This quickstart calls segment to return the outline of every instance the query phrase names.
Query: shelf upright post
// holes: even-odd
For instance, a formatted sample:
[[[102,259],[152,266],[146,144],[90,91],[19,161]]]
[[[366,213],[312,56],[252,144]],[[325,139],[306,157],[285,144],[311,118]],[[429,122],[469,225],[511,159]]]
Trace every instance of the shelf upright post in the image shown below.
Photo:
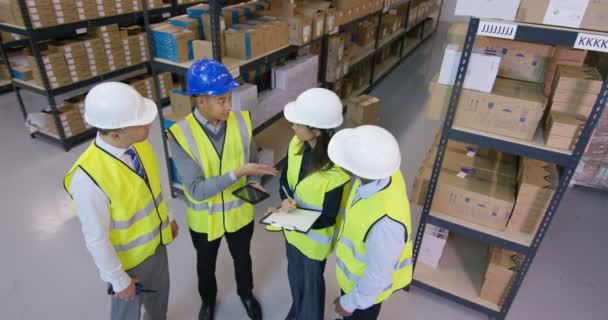
[[[11,67],[9,58],[5,50],[5,46],[4,42],[0,42],[0,52],[8,70],[11,83],[11,86],[17,97],[18,102],[19,104],[20,110],[25,122],[27,119],[27,112],[24,106],[24,103],[20,92],[20,88],[15,85],[13,79],[12,69]]]
[[[65,151],[69,151],[72,146],[67,140],[61,120],[59,116],[57,107],[52,88],[51,87],[44,63],[41,56],[41,52],[36,39],[35,39],[31,20],[27,8],[26,0],[18,0],[19,5],[22,17],[27,34],[31,50],[38,67],[48,101],[54,121],[58,131],[61,144]],[[20,99],[18,99],[20,103],[24,102]],[[22,108],[25,109],[25,107],[22,103]]]
[[[220,0],[210,0],[209,4],[210,4],[211,31],[212,35],[212,43],[213,59],[219,62],[222,62],[221,55],[221,47],[220,28],[219,17],[221,13],[221,5]]]
[[[471,18],[465,40],[463,52],[459,64],[456,80],[454,84],[445,120],[443,126],[440,140],[434,163],[431,177],[421,216],[421,220],[418,228],[413,255],[414,268],[415,268],[420,248],[426,225],[426,221],[431,209],[431,205],[439,178],[442,164],[448,140],[447,135],[447,130],[452,127],[453,122],[463,85],[470,58],[479,24],[479,19]]]
[[[404,58],[403,53],[407,36],[407,28],[409,21],[409,15],[412,1],[408,1],[407,5],[407,9],[403,18],[403,28],[406,32],[403,36],[403,38],[400,45],[399,52],[399,57],[401,61]]]
[[[379,53],[378,51],[380,39],[380,34],[382,22],[383,12],[383,10],[381,10],[378,16],[378,24],[376,30],[374,49],[374,52],[372,58],[370,77],[369,83],[370,89],[373,85],[375,76],[375,69],[377,62],[377,58]]]
[[[322,35],[321,44],[322,46],[321,51],[320,62],[319,75],[319,79],[322,88],[328,88],[329,86],[327,82],[326,74],[328,57],[328,53],[329,47],[328,49],[329,41],[329,35],[325,33]]]
[[[165,122],[163,114],[162,95],[161,93],[157,69],[154,62],[156,56],[153,32],[150,30],[150,18],[148,9],[147,0],[142,0],[142,4],[144,23],[146,30],[146,34],[148,38],[148,45],[149,55],[151,60],[148,64],[148,69],[150,70],[154,84],[155,100],[157,106],[159,122],[160,120],[161,137],[165,159],[165,163],[167,167],[168,173],[170,191],[173,197],[177,196],[173,183],[172,174],[172,170],[167,142],[166,133]],[[172,4],[176,4],[176,0],[172,0]]]

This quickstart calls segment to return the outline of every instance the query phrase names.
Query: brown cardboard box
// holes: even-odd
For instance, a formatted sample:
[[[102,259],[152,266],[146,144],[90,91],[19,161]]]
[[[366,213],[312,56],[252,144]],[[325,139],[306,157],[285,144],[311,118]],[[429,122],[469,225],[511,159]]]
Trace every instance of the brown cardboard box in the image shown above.
[[[242,25],[234,25],[225,32],[227,56],[244,60],[248,60],[261,55],[264,53],[264,32],[254,26]]]
[[[574,49],[569,47],[557,46],[555,50],[552,58],[556,60],[562,60],[571,61],[584,62],[587,56],[588,52],[587,50]]]
[[[552,57],[554,49],[552,46],[525,42],[485,37],[478,37],[475,42],[475,48],[480,48],[503,56],[502,57],[498,75],[500,77],[537,83],[544,83],[545,75],[549,59]]]
[[[192,100],[190,96],[180,91],[172,90],[170,94],[171,107],[174,114],[182,118],[186,116],[192,112],[192,108],[193,104]]]
[[[82,132],[86,130],[86,127],[79,109],[75,107],[69,103],[65,103],[58,107],[58,114],[66,137],[72,136]],[[51,134],[59,135],[59,130],[56,125],[55,120],[50,109],[48,110],[43,110],[43,112],[46,116],[49,130]]]
[[[593,67],[585,67],[562,65],[558,65],[556,73],[555,83],[555,87],[554,91],[558,92],[571,91],[578,91],[595,94],[599,94],[603,84],[602,77],[597,69]]]
[[[558,112],[570,114],[576,116],[581,116],[586,118],[590,115],[594,105],[583,105],[575,103],[574,104],[570,104],[558,102],[551,102],[550,107],[550,112]]]
[[[380,119],[380,100],[375,97],[365,95],[361,95],[360,97],[354,98],[347,102],[347,108],[346,115],[347,119],[354,123],[367,123],[376,121]]]
[[[480,292],[480,297],[495,304],[500,305],[504,304],[505,299],[509,289],[516,274],[520,269],[525,257],[509,250],[497,247],[492,245],[489,249],[488,261],[484,278]]]
[[[273,16],[288,17],[293,17],[294,15],[296,5],[289,1],[279,0],[272,0],[270,6],[271,11]]]
[[[454,125],[475,129],[528,141],[532,140],[545,109],[545,99],[542,86],[520,81],[498,78],[491,94],[463,89],[457,110]],[[430,100],[425,108],[425,114],[432,116],[443,115],[447,109],[451,93],[451,86],[441,85],[433,81],[430,86],[431,93]]]
[[[470,177],[460,177],[458,172],[446,170],[442,170],[439,178],[432,205],[432,210],[457,217],[465,220],[491,228],[499,230],[503,230],[506,226],[515,202],[515,188],[508,186],[489,182]],[[423,179],[430,179],[430,174]],[[422,182],[423,186],[427,182]]]
[[[211,22],[210,15],[208,14],[204,14],[200,17],[202,17],[202,23],[203,35],[202,35],[196,38],[200,39],[204,37],[204,40],[212,41],[211,36],[212,35],[211,28]],[[228,27],[232,26],[232,23],[228,23],[227,21],[231,21],[229,17],[231,16],[221,16],[219,17],[220,31],[221,33],[227,29]]]
[[[559,60],[551,59],[550,64],[545,76],[545,82],[544,93],[547,97],[551,95],[552,90],[558,65],[582,66],[584,62],[565,60]]]
[[[608,18],[608,1],[602,0],[596,0],[592,1],[589,1],[584,15],[579,25],[573,25],[570,27],[601,31],[608,31],[608,25],[605,23]],[[523,22],[543,24],[546,16],[550,1],[551,0],[522,0],[516,19],[516,21]]]
[[[97,9],[97,3],[93,0],[75,0],[76,9],[79,19],[83,21],[95,19],[99,18],[99,12]]]
[[[277,163],[281,159],[285,158],[290,142],[293,137],[293,132],[291,129],[291,124],[285,118],[281,118],[271,125],[254,136],[255,143],[259,148],[273,150],[274,155],[274,159]]]
[[[551,99],[553,103],[561,103],[569,105],[575,105],[579,104],[579,105],[592,107],[595,103],[597,99],[598,95],[596,94],[577,91],[563,90],[565,91],[554,91]]]
[[[311,39],[318,39],[323,35],[325,26],[325,15],[324,11],[315,8],[301,7],[296,7],[295,14],[305,16],[312,19],[311,23],[312,23]]]
[[[526,158],[520,158],[517,199],[510,219],[506,229],[517,232],[535,233],[539,225],[556,188],[558,183],[558,177],[556,165],[537,160]]]
[[[304,16],[295,16],[287,18],[289,25],[289,41],[291,45],[304,45],[309,43],[312,39],[312,18]]]
[[[454,140],[448,140],[447,146],[447,150],[449,150],[460,153],[465,154],[470,157],[475,157],[477,156],[486,159],[494,161],[498,161],[510,164],[516,163],[517,157],[513,155],[485,148],[479,146],[458,141]],[[433,147],[436,148],[439,144],[441,136],[441,129],[436,135],[433,143]]]
[[[182,15],[174,17],[168,19],[169,23],[178,26],[187,26],[186,28],[194,33],[195,39],[202,39],[202,35],[199,32],[199,19],[192,18],[187,15]],[[207,21],[210,23],[208,13],[207,16]],[[224,19],[221,16],[220,19]],[[203,21],[205,21],[204,19],[203,17]],[[225,28],[221,29],[224,30]],[[209,25],[210,30],[210,24]]]
[[[445,153],[442,168],[446,170],[460,173],[466,176],[493,183],[503,184],[507,186],[515,187],[517,175],[516,164],[492,160],[478,155],[470,157],[464,152],[460,152],[448,149]],[[435,147],[427,153],[425,163],[432,164],[436,156],[437,149]]]
[[[544,137],[546,145],[552,147],[570,150],[573,150],[582,129],[587,120],[586,117],[571,115],[552,111],[548,117],[545,126]]]

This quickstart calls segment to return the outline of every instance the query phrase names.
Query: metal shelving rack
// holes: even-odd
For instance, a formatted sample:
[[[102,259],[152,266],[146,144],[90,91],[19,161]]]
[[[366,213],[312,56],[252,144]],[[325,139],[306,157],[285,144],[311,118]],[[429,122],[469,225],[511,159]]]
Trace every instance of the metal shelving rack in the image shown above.
[[[57,88],[52,88],[42,60],[39,42],[56,38],[70,38],[86,33],[86,28],[111,24],[127,25],[140,24],[145,20],[149,22],[150,17],[160,16],[165,17],[178,14],[187,7],[198,3],[177,4],[176,0],[169,4],[162,7],[148,10],[146,0],[142,1],[144,10],[140,12],[135,12],[53,26],[34,29],[26,6],[26,0],[18,0],[24,25],[23,27],[0,22],[0,30],[23,36],[27,39],[19,42],[30,47],[41,74],[43,86],[39,86],[30,81],[26,82],[12,78],[11,86],[16,94],[23,117],[27,120],[27,111],[20,90],[30,91],[46,97],[57,127],[59,135],[55,136],[40,132],[31,133],[32,138],[40,137],[59,145],[67,151],[73,147],[95,136],[97,130],[91,129],[67,138],[58,114],[56,99],[57,95],[65,95],[85,88],[100,82],[127,75],[140,70],[142,71],[151,69],[149,62],[145,62],[81,81]],[[5,50],[9,44],[2,43],[0,47],[2,56],[10,71],[10,65]]]
[[[586,41],[582,39],[606,39],[606,34],[539,25],[472,18],[470,21],[456,80],[445,119],[419,226],[414,247],[414,262],[416,263],[425,229],[428,223],[450,230],[467,237],[484,243],[493,244],[526,255],[501,306],[479,299],[471,283],[458,288],[456,283],[472,282],[465,269],[472,266],[465,265],[449,270],[431,269],[415,264],[413,285],[486,314],[493,319],[505,319],[554,216],[603,110],[608,96],[608,80],[605,81],[591,114],[573,151],[567,151],[550,148],[541,143],[514,139],[470,129],[452,126],[454,119],[471,53],[477,35],[552,45],[557,45],[604,52],[608,51],[601,41]],[[456,140],[504,152],[557,164],[562,169],[555,193],[549,204],[539,227],[535,234],[516,233],[508,231],[499,231],[487,228],[431,210],[431,205],[439,176],[448,140]]]
[[[389,74],[405,60],[435,32],[439,21],[443,1],[440,2],[438,7],[425,17],[408,26],[409,22],[409,16],[412,0],[406,0],[394,3],[368,15],[352,21],[346,24],[339,26],[338,32],[343,32],[347,30],[358,23],[374,17],[378,17],[378,24],[376,30],[376,36],[371,50],[366,50],[354,60],[350,67],[354,66],[369,59],[372,61],[369,81],[363,87],[355,89],[351,97],[370,92],[374,88]],[[407,6],[403,19],[402,28],[384,39],[380,39],[380,33],[383,13],[387,13],[390,8],[403,5]],[[381,66],[384,68],[379,68],[378,57],[381,50],[385,47],[394,43],[399,41],[399,54],[393,59]],[[405,47],[408,32],[422,25],[416,43],[409,48]],[[431,31],[425,35],[424,30],[424,23],[433,18],[430,18],[436,14],[435,22]],[[322,73],[322,81],[323,87],[330,87],[330,82],[325,81],[325,67]],[[324,44],[327,43],[329,35],[325,34],[323,37]]]

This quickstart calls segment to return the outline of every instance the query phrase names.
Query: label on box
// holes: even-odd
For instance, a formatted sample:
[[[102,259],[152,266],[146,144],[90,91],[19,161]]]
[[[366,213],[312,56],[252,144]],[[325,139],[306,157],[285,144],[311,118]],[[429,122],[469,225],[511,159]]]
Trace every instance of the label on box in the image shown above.
[[[62,10],[62,6],[60,5],[55,4],[54,7],[54,9],[60,11]],[[60,12],[56,12],[57,17],[58,16],[62,16],[63,16],[63,14],[61,11],[61,15],[60,14]]]
[[[514,40],[517,30],[517,25],[515,24],[496,22],[480,21],[477,34],[481,36],[487,36],[496,38],[500,38]]]
[[[311,34],[311,27],[309,26],[305,26],[303,29],[303,35],[304,41],[305,43],[309,41]]]
[[[332,30],[334,27],[334,22],[335,18],[332,14],[332,16],[329,16],[327,20],[327,28],[328,30]]]
[[[31,7],[29,11],[30,11],[30,15],[34,14],[38,14],[38,11],[36,7]]]
[[[68,67],[70,71],[75,71],[76,70],[76,66],[74,65],[69,65]]]
[[[579,33],[576,40],[575,45],[574,43],[574,48],[578,49],[582,49],[594,51],[604,52],[608,52],[608,36],[596,34]]]
[[[462,171],[460,171],[457,175],[457,177],[462,178],[466,178],[468,174],[466,172]]]
[[[589,0],[550,0],[543,22],[545,24],[563,26],[575,28],[579,28],[585,15],[585,12],[589,3]]]
[[[79,15],[79,19],[82,20],[86,20],[86,15],[84,13],[80,13]]]
[[[388,6],[383,8],[383,13],[387,13],[388,12],[390,8]]]
[[[476,156],[478,154],[474,151],[468,151],[466,154],[467,156],[472,158]]]
[[[32,20],[40,20],[40,16],[37,14],[32,14],[31,17]]]
[[[43,26],[42,25],[41,22],[34,22],[33,25],[35,28],[39,28]]]
[[[318,22],[317,20],[317,24],[316,29],[317,31],[316,35],[318,36],[322,34],[323,28],[323,20],[319,20]]]
[[[339,27],[336,27],[331,31],[330,32],[331,35],[336,34],[339,32]]]
[[[168,18],[172,15],[168,12],[162,14],[162,18]]]
[[[71,52],[66,52],[65,55],[66,59],[72,59],[73,57]]]
[[[57,18],[57,22],[60,24],[61,24],[65,23],[65,19],[63,18]]]
[[[28,6],[36,6],[36,3],[38,3],[34,0],[28,0],[27,3]]]

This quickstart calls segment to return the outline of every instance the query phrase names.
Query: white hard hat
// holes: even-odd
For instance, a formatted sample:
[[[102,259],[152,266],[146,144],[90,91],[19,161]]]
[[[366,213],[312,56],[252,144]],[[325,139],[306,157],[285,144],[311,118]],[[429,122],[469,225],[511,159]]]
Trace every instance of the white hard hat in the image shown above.
[[[393,135],[389,132],[381,127],[369,125],[365,125],[352,129],[345,129],[338,132],[333,136],[328,146],[328,155],[332,162],[346,170],[364,179],[375,180],[387,178],[393,175],[400,168],[401,160],[401,156],[398,143]]]
[[[85,99],[85,111],[84,118],[87,123],[92,126],[101,129],[117,129],[135,126],[147,125],[153,122],[157,115],[157,111],[156,104],[151,100],[143,97],[132,87],[126,84],[118,82],[106,82],[95,86],[90,90]]]
[[[320,129],[333,129],[339,127],[343,122],[343,106],[339,97],[333,92],[329,90],[321,88],[312,88],[300,94],[295,101],[288,103],[284,109],[284,115],[287,120],[292,123],[298,124]]]

